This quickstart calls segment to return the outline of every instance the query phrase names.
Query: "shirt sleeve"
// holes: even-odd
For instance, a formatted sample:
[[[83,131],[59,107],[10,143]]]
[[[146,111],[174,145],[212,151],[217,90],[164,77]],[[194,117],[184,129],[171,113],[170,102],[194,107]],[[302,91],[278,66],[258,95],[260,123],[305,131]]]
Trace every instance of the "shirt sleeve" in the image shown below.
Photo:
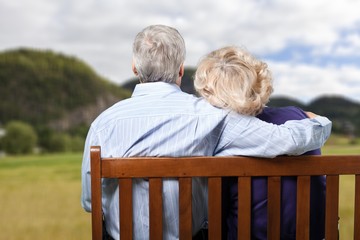
[[[86,138],[85,144],[82,163],[81,176],[81,184],[82,188],[81,193],[81,204],[85,211],[90,212],[91,212],[91,182],[90,161],[90,147],[96,145],[98,145],[95,138],[91,127]]]
[[[312,119],[294,120],[287,121],[285,124],[279,125],[264,122],[254,117],[238,115],[233,114],[229,116],[229,121],[222,133],[215,155],[222,156],[237,155],[272,158],[281,155],[300,155],[308,151],[314,150],[322,147],[330,135],[332,123],[327,117],[318,116]],[[237,122],[233,119],[237,117]]]

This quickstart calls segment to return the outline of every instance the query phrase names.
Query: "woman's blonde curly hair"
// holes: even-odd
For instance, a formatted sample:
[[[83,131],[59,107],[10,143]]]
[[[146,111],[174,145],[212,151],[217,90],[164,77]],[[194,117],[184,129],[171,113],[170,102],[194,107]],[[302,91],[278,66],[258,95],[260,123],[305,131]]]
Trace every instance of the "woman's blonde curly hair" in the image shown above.
[[[250,115],[254,116],[260,113],[267,102],[273,90],[272,85],[272,78],[271,73],[267,66],[267,64],[257,59],[247,51],[242,48],[233,46],[229,46],[213,51],[201,59],[199,63],[195,74],[194,85],[197,92],[209,102],[213,105],[217,107],[230,109],[241,114]]]

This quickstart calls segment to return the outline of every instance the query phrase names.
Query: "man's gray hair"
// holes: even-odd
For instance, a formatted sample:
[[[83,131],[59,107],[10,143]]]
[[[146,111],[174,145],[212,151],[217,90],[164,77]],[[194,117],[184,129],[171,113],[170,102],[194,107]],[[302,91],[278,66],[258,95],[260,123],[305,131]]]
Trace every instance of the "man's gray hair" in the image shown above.
[[[133,45],[133,58],[134,64],[141,82],[155,82],[160,81],[172,83],[175,83],[179,76],[180,67],[184,62],[186,53],[184,40],[178,31],[174,28],[162,25],[152,25],[142,30],[135,38]]]

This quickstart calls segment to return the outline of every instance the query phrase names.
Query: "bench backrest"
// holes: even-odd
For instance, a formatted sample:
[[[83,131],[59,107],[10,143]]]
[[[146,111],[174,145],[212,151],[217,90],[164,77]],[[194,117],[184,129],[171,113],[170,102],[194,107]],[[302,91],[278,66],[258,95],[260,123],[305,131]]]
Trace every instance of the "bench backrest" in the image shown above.
[[[297,176],[297,214],[296,227],[297,239],[308,239],[310,222],[310,176],[326,175],[326,205],[325,236],[326,240],[338,239],[339,180],[339,175],[355,175],[354,239],[360,239],[360,155],[328,156],[330,155],[316,156],[280,157],[270,159],[247,157],[204,157],[158,158],[154,157],[118,158],[101,158],[101,148],[94,145],[91,150],[92,226],[93,239],[100,240],[102,235],[101,182],[101,178],[117,178],[119,182],[120,236],[122,240],[132,239],[132,178],[149,178],[149,193],[150,239],[162,239],[162,178],[173,177],[178,178],[179,184],[179,227],[180,239],[192,239],[192,206],[191,202],[192,184],[192,177],[208,177],[208,183],[208,211],[209,223],[208,227],[209,239],[221,239],[221,177],[238,177],[238,212],[238,239],[250,239],[251,209],[251,177],[258,176],[268,176],[268,239],[280,239],[280,194],[281,190],[280,177],[285,176]]]

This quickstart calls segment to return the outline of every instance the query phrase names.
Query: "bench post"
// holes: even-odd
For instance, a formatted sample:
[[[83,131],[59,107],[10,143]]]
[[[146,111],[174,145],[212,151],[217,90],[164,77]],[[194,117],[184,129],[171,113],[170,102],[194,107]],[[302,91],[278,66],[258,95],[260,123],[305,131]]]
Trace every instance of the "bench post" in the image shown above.
[[[328,175],[326,178],[326,202],[325,225],[325,239],[328,240],[338,240],[338,214],[339,204],[338,206],[339,200],[339,175]]]
[[[91,197],[92,212],[91,210],[92,218],[92,240],[101,240],[102,238],[102,197],[101,174],[101,158],[100,147],[96,146],[91,148],[90,152],[91,160]]]

